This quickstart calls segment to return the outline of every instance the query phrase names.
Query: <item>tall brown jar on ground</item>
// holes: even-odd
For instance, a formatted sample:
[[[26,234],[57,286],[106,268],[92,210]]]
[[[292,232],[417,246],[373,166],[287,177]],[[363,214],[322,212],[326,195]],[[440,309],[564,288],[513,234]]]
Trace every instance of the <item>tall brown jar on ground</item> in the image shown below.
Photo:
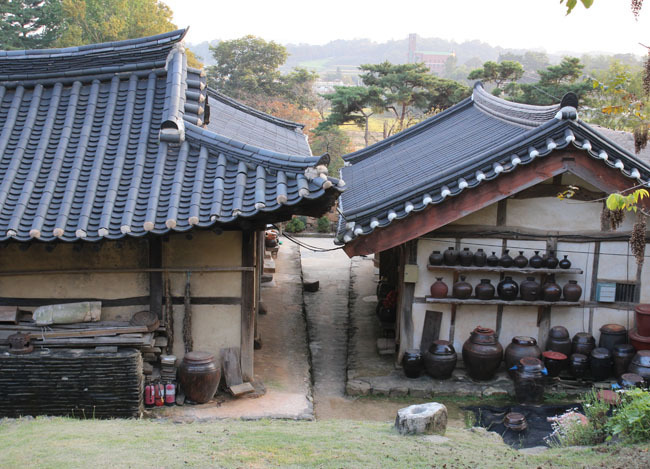
[[[462,351],[463,362],[470,377],[476,380],[488,380],[492,378],[500,365],[503,355],[503,348],[498,341],[494,330],[479,326],[472,331],[469,339],[464,343]]]
[[[504,358],[510,376],[514,376],[514,370],[510,370],[518,365],[521,358],[530,357],[541,359],[542,353],[535,338],[526,336],[515,336],[510,344],[506,348]]]
[[[217,365],[213,355],[211,353],[199,351],[195,351],[185,354],[179,372],[179,376],[182,389],[188,399],[196,403],[207,403],[214,395],[217,389],[221,375],[220,369]]]

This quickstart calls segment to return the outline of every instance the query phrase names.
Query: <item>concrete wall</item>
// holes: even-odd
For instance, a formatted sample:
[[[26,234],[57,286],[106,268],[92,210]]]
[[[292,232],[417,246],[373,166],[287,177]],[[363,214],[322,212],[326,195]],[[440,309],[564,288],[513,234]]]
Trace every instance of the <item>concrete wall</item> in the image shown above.
[[[26,250],[22,250],[17,242],[0,248],[0,272],[24,270],[144,268],[148,266],[148,245],[146,240],[129,238],[116,242],[110,241],[97,245],[99,249],[87,242],[77,251],[72,244],[61,243],[49,252],[44,243],[34,243]],[[89,274],[39,275],[0,277],[0,296],[6,298],[46,298],[57,299],[80,298],[117,299],[145,297],[149,296],[149,273],[93,273]],[[190,277],[192,297],[221,298],[233,304],[192,305],[192,332],[195,350],[206,350],[218,354],[222,347],[239,347],[241,339],[241,308],[236,299],[241,296],[242,273],[238,272],[222,272],[194,273]],[[162,243],[164,267],[223,267],[242,266],[242,237],[240,231],[225,231],[220,236],[210,231],[194,231],[189,238],[184,234],[172,234]],[[149,309],[148,304],[102,308],[102,320],[129,320],[134,312]],[[177,304],[174,308],[175,354],[183,357],[182,326],[184,307]],[[183,297],[185,293],[186,273],[170,273],[169,277],[171,282],[172,296]],[[34,307],[24,307],[30,311]]]
[[[587,203],[546,197],[533,199],[506,199],[506,226],[523,230],[534,230],[572,232],[580,234],[586,231],[600,231],[600,203]],[[434,250],[444,251],[448,246],[454,246],[456,239],[438,238],[433,233],[419,239],[417,249],[418,280],[415,286],[415,301],[412,307],[414,332],[412,337],[401,339],[409,341],[409,347],[419,348],[425,314],[427,310],[443,312],[440,339],[449,339],[451,319],[451,304],[423,304],[422,299],[429,294],[430,285],[440,276],[447,285],[451,294],[454,272],[447,270],[427,271],[428,256]],[[571,335],[581,331],[589,331],[599,340],[599,329],[603,324],[618,323],[630,328],[634,326],[634,309],[613,306],[605,302],[591,307],[553,307],[551,311],[551,326],[560,325],[567,327]],[[629,255],[627,242],[615,242],[601,241],[598,280],[605,280],[635,283],[637,266],[633,256]],[[561,287],[574,278],[583,288],[583,300],[590,300],[595,242],[558,242],[557,254],[560,259],[567,254],[574,267],[583,269],[583,274],[557,275],[556,280]],[[479,325],[493,328],[497,327],[497,305],[459,305],[457,308],[453,341],[458,352],[473,329]],[[527,335],[537,338],[539,333],[537,323],[538,307],[522,306],[505,306],[503,310],[500,337],[501,344],[505,347],[515,335]],[[496,226],[497,203],[456,221],[453,225],[459,228],[463,225],[475,225]],[[477,238],[460,239],[460,248],[469,247],[473,252],[482,247],[488,255],[494,250],[499,257],[502,252],[502,240],[495,238]],[[509,240],[505,244],[514,258],[521,249],[529,259],[535,250],[546,252],[546,239],[534,240]],[[641,285],[641,302],[650,302],[650,267],[647,262],[642,270]],[[499,273],[490,274],[468,273],[466,280],[475,287],[482,278],[489,278],[495,287],[499,281]],[[564,184],[570,183],[593,189],[573,176],[565,176]],[[632,217],[628,217],[621,230],[631,229]],[[519,283],[525,279],[526,275],[515,275],[514,279]]]

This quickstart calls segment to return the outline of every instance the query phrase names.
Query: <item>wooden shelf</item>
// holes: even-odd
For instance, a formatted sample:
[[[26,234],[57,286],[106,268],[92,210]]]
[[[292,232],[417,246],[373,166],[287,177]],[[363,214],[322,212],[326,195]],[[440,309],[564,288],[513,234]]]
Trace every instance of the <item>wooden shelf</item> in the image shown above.
[[[475,305],[495,305],[518,306],[581,306],[583,302],[577,301],[578,302],[560,301],[553,302],[543,301],[528,301],[520,300],[507,301],[498,299],[488,300],[482,300],[474,298],[464,299],[459,299],[451,297],[443,298],[434,298],[426,295],[425,299],[426,303],[458,304]]]
[[[461,272],[475,272],[498,273],[527,274],[582,274],[583,270],[578,268],[562,269],[558,268],[554,269],[542,268],[534,268],[528,267],[524,268],[508,267],[503,267],[499,266],[493,267],[463,266],[427,265],[427,269],[431,271],[440,270],[445,270]]]

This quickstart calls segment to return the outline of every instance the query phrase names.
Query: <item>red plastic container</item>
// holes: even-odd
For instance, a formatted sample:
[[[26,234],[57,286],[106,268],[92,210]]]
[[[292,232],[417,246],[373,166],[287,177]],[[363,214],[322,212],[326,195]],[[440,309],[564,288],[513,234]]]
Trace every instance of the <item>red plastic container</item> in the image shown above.
[[[635,318],[636,322],[637,334],[644,337],[650,337],[650,304],[640,304],[635,307]]]
[[[630,342],[634,347],[637,351],[642,350],[650,350],[650,337],[643,336],[638,333],[636,329],[634,329],[629,332],[629,338]]]

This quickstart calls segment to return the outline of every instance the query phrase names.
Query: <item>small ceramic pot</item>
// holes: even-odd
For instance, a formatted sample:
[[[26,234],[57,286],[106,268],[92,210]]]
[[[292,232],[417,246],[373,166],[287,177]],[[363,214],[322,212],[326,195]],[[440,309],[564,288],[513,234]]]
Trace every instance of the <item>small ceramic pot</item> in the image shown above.
[[[499,264],[500,266],[508,268],[513,266],[514,262],[513,258],[509,255],[509,250],[504,250],[500,259],[499,260]]]
[[[555,283],[555,279],[554,274],[549,275],[546,281],[542,287],[542,301],[555,302],[561,300],[562,290],[559,285]]]
[[[491,255],[487,257],[486,262],[487,265],[491,267],[495,267],[499,265],[499,257],[495,255],[497,254],[494,252],[493,251]]]
[[[469,283],[465,281],[465,276],[461,275],[459,281],[454,284],[452,290],[454,298],[461,299],[467,299],[471,297],[473,289]]]
[[[500,299],[507,301],[512,301],[516,299],[518,294],[519,288],[516,282],[510,276],[506,276],[505,278],[498,283],[497,288],[498,295]]]
[[[569,269],[571,266],[572,265],[570,260],[569,260],[567,254],[566,256],[565,254],[563,259],[559,261],[559,267],[562,269]]]
[[[430,290],[431,296],[434,298],[446,298],[448,295],[448,287],[443,281],[443,277],[436,277],[436,281],[431,285]]]
[[[541,256],[539,256],[539,251],[534,251],[534,255],[528,260],[530,267],[537,268],[541,268],[543,265],[543,260]]]
[[[625,373],[621,375],[618,381],[621,386],[625,389],[631,389],[637,387],[641,388],[645,387],[644,379],[640,375],[633,373]]]
[[[422,356],[419,350],[414,349],[410,349],[405,351],[402,360],[402,365],[405,375],[409,378],[413,379],[418,378],[421,374],[423,367],[423,363]]]
[[[446,250],[444,251],[443,256],[444,261],[443,259],[444,264],[448,266],[452,266],[457,265],[459,253],[458,252],[453,246],[451,246]]]
[[[551,250],[546,260],[546,268],[553,269],[557,268],[559,263],[559,261],[555,255],[555,251]]]
[[[444,255],[439,251],[433,251],[429,256],[429,264],[435,266],[439,266],[443,264],[444,259]]]
[[[527,277],[527,279],[520,284],[520,294],[522,299],[526,301],[536,301],[539,299],[541,291],[540,284],[536,281],[534,277]]]
[[[464,267],[470,266],[472,265],[474,258],[474,253],[467,247],[460,251],[458,259],[461,266],[466,266]]]
[[[520,268],[525,268],[528,264],[528,258],[527,258],[523,255],[524,251],[519,251],[519,255],[517,256],[513,259],[514,265],[515,267]]]
[[[495,287],[491,283],[490,279],[481,279],[480,283],[476,285],[475,290],[475,295],[477,299],[484,300],[490,300],[494,298],[495,292]]]
[[[567,366],[568,357],[564,354],[559,352],[550,351],[546,351],[542,353],[544,361],[549,377],[555,377],[559,376],[560,372]]]
[[[487,259],[487,255],[482,248],[480,248],[474,253],[474,257],[473,261],[475,266],[482,267],[486,265]]]
[[[582,294],[582,288],[578,284],[576,280],[569,280],[569,283],[566,284],[563,289],[563,296],[565,301],[574,302],[579,301]]]

